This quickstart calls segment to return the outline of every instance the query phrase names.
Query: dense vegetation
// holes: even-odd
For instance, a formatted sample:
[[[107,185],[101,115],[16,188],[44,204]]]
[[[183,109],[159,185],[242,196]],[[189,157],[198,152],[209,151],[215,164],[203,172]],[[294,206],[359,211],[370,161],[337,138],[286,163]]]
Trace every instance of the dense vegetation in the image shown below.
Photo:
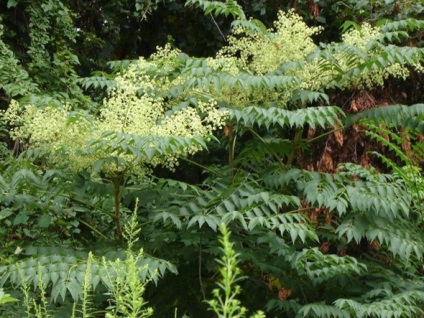
[[[99,0],[79,1],[57,0],[9,0],[0,2],[0,294],[0,317],[247,317],[420,317],[424,315],[424,200],[423,162],[424,158],[424,48],[424,1],[255,1]]]

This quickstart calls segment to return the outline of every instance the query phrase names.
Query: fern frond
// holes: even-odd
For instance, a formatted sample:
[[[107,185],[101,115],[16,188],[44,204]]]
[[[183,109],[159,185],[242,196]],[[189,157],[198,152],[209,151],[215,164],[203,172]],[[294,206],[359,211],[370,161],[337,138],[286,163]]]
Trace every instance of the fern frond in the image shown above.
[[[246,20],[246,17],[242,8],[235,0],[226,0],[225,3],[217,1],[195,0],[187,0],[185,6],[193,5],[203,10],[205,15],[212,13],[216,16],[223,14],[226,18],[230,15],[237,19]]]
[[[321,92],[311,91],[300,89],[296,89],[293,93],[291,97],[291,102],[294,104],[298,104],[299,100],[301,105],[304,105],[317,102],[325,102],[329,105],[329,99],[327,94]]]
[[[170,222],[175,226],[181,226],[181,220],[186,218],[188,227],[207,225],[211,229],[216,231],[220,223],[236,222],[246,230],[251,231],[256,228],[264,228],[276,231],[281,235],[294,243],[298,240],[304,242],[309,239],[317,242],[318,238],[307,216],[297,211],[300,201],[298,197],[265,190],[252,183],[250,179],[246,178],[230,186],[224,183],[217,182],[207,190],[199,191],[191,195],[191,201],[186,199],[185,204],[176,197],[162,208],[153,213],[153,221]]]
[[[123,71],[121,70],[127,69],[130,65],[135,63],[139,61],[137,60],[117,60],[113,61],[109,61],[106,63],[110,69],[114,72]]]
[[[79,78],[75,80],[75,83],[79,85],[86,90],[91,89],[89,88],[98,89],[105,89],[109,90],[115,87],[116,87],[116,82],[114,79],[108,78],[105,76],[90,76],[92,77]]]
[[[420,20],[412,18],[407,18],[409,19],[405,19],[397,21],[393,21],[385,19],[377,22],[376,26],[380,28],[380,32],[381,32],[383,36],[390,34],[394,32],[404,32],[408,36],[408,32],[418,31],[424,29],[424,20]]]
[[[375,215],[381,215],[390,219],[395,219],[409,216],[409,208],[411,197],[402,181],[398,179],[392,180],[386,178],[382,175],[375,177],[368,176],[369,181],[351,180],[347,174],[341,173],[337,175],[307,171],[293,168],[284,172],[272,173],[264,177],[265,183],[274,188],[293,186],[301,193],[298,194],[315,207],[327,207],[330,211],[336,211],[341,216],[347,213],[347,211],[367,211]],[[358,172],[356,168],[354,174],[356,177]]]
[[[298,317],[309,317],[330,318],[351,318],[350,314],[345,310],[337,308],[333,306],[321,302],[319,303],[313,303],[302,306],[298,312]]]
[[[392,31],[387,31],[389,30],[382,32],[380,36],[379,35],[379,40],[382,42],[387,41],[391,43],[396,42],[394,41],[400,42],[405,40],[409,38],[410,37],[408,32],[406,31],[398,31],[400,30]]]
[[[347,196],[352,208],[359,211],[367,211],[375,213],[377,215],[382,215],[390,219],[397,219],[409,216],[411,197],[402,181],[397,181],[384,184],[377,184],[373,182],[369,182],[355,181],[353,184],[346,187]]]
[[[346,275],[350,276],[355,274],[359,274],[367,270],[366,265],[359,263],[355,258],[347,256],[341,257],[334,255],[321,253],[318,248],[312,248],[310,249],[305,249],[301,252],[297,254],[292,263],[292,267],[295,268],[300,275],[306,274],[313,283],[314,285],[319,284],[333,277],[341,275]]]
[[[360,303],[360,302],[348,299],[339,299],[335,301],[335,307],[349,312],[356,313],[357,316],[362,317],[377,317],[381,318],[392,317],[418,317],[418,315],[423,313],[421,306],[424,300],[424,292],[416,290],[412,291],[407,291],[392,295],[384,299],[370,303]]]
[[[365,234],[368,240],[371,242],[377,239],[382,244],[387,246],[389,251],[395,256],[399,255],[403,259],[410,260],[413,256],[418,260],[422,260],[424,253],[424,240],[419,230],[411,229],[407,232],[404,231],[404,228],[408,223],[404,221],[391,222],[383,219],[375,220],[368,225],[369,227]]]
[[[212,87],[219,92],[223,87],[230,88],[237,88],[247,90],[253,90],[257,89],[272,90],[281,89],[292,84],[299,84],[300,80],[296,76],[278,75],[253,75],[246,73],[241,73],[236,76],[226,73],[220,73],[216,74],[216,72],[207,68],[193,68],[189,71],[192,73],[186,84],[186,87],[204,90],[208,90]],[[204,73],[204,75],[200,74]]]
[[[124,154],[129,154],[134,156],[138,160],[145,158],[149,160],[156,156],[160,156],[173,153],[184,153],[193,147],[197,147],[207,149],[205,141],[202,137],[198,136],[189,137],[165,136],[154,136],[156,135],[143,136],[128,134],[117,132],[104,132],[100,138],[89,143],[87,153],[96,152],[99,148],[115,155]],[[115,160],[115,159],[106,158],[97,162],[96,165],[101,165],[106,161]]]
[[[411,32],[418,31],[424,29],[424,20],[419,20],[412,18],[397,21],[393,21],[386,19],[381,20],[377,22],[376,26],[380,28],[381,36],[378,38],[383,41],[387,40],[392,43],[394,39],[399,42],[409,38]]]
[[[240,20],[236,20],[232,22],[231,27],[234,28],[238,27],[242,27],[242,29],[246,31],[262,33],[262,34],[267,35],[268,33],[266,26],[259,20],[255,19],[243,20],[244,19]]]
[[[344,115],[341,109],[336,106],[312,107],[292,111],[283,109],[276,107],[265,108],[253,106],[249,106],[241,110],[231,109],[229,111],[229,116],[241,124],[247,127],[253,127],[255,126],[268,128],[272,125],[277,125],[283,128],[289,127],[292,128],[302,127],[307,124],[313,129],[317,127],[325,128],[337,124],[341,124],[339,117]]]
[[[346,187],[339,181],[333,179],[330,174],[309,173],[307,179],[310,179],[304,183],[303,193],[306,199],[310,204],[328,208],[330,212],[336,210],[339,215],[343,215],[347,212],[348,206],[349,198],[346,194]]]
[[[344,236],[348,242],[354,240],[358,245],[363,238],[370,242],[377,241],[387,248],[391,252],[394,257],[398,256],[405,260],[411,260],[414,258],[418,260],[422,260],[424,252],[424,241],[418,230],[412,228],[406,233],[401,226],[406,226],[407,221],[403,220],[393,220],[382,217],[377,217],[366,215],[355,214],[353,216],[346,218],[338,226],[335,231],[340,237]]]
[[[375,108],[369,109],[353,115],[346,117],[346,126],[349,126],[363,119],[369,119],[377,122],[383,121],[387,125],[399,126],[405,128],[407,128],[413,131],[417,128],[420,132],[424,132],[423,126],[424,124],[424,104],[417,104],[410,106],[398,105],[394,105]]]
[[[397,158],[401,159],[405,165],[411,165],[412,163],[411,159],[407,156],[401,148],[401,144],[405,141],[395,133],[390,130],[380,127],[366,121],[366,124],[370,130],[365,130],[365,135],[378,142],[383,146],[387,147],[388,149],[396,154]],[[388,136],[386,138],[382,136]]]
[[[346,177],[350,179],[354,179],[359,177],[362,181],[363,180],[371,182],[376,182],[383,183],[391,180],[394,178],[389,175],[382,174],[377,171],[374,167],[366,168],[361,165],[351,163],[347,162],[348,163],[341,163],[338,167],[340,171],[339,175],[342,177]]]
[[[33,285],[34,290],[38,288],[38,278],[40,274],[47,289],[51,287],[51,297],[55,303],[59,297],[64,300],[69,294],[76,303],[82,296],[83,291],[86,278],[87,259],[80,258],[77,253],[72,253],[72,251],[68,251],[69,255],[39,255],[28,258],[11,265],[0,267],[0,286],[4,286],[7,283],[17,286],[22,285],[22,278],[27,283]],[[167,271],[176,272],[175,267],[168,262],[147,256],[142,256],[138,261],[141,279],[145,280],[149,278],[156,281],[159,275],[163,275]],[[115,269],[111,267],[106,268],[101,260],[93,258],[91,261],[90,289],[94,291],[101,284],[110,288],[108,277],[114,277]]]
[[[367,74],[373,74],[376,72],[382,71],[393,65],[409,65],[411,66],[419,64],[423,57],[423,50],[418,48],[404,47],[400,47],[392,45],[381,47],[382,52],[374,55],[373,57],[368,57],[362,52],[353,48],[348,49],[349,63],[348,62],[349,69],[336,77],[336,82],[341,82],[343,78],[349,78],[356,77],[358,78]]]
[[[266,305],[265,307],[267,312],[278,311],[276,312],[292,313],[296,313],[300,310],[302,306],[300,305],[298,301],[291,299],[283,301],[282,301],[278,299],[271,299]]]

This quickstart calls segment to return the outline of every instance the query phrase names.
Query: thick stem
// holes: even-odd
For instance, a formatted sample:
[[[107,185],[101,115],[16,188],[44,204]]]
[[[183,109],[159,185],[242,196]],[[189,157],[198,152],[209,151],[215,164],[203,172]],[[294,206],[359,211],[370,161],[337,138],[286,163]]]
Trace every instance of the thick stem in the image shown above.
[[[120,189],[120,183],[121,179],[120,175],[118,175],[112,179],[113,186],[114,190],[114,218],[116,229],[117,240],[119,245],[122,245],[123,241],[123,235],[121,222],[120,207],[121,196]]]

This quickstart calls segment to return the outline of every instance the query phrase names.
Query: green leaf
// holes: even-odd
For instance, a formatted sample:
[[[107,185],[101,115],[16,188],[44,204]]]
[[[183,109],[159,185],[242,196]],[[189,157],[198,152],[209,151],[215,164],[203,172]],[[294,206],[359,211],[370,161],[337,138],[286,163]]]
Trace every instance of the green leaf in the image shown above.
[[[41,216],[38,221],[38,226],[40,226],[42,228],[48,228],[51,223],[52,219],[50,215],[49,214],[45,214]]]
[[[13,211],[10,209],[7,208],[0,211],[0,220],[4,219],[8,217],[13,214]]]
[[[18,3],[17,0],[8,0],[7,5],[8,10],[9,8],[16,7]]]

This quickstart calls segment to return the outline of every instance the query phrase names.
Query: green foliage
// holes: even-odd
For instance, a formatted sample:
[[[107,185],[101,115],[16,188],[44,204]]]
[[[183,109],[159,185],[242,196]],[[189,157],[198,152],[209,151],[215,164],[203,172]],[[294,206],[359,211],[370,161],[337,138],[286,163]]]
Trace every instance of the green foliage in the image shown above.
[[[2,238],[2,243],[4,248],[14,244],[6,238],[13,238],[18,242],[23,239],[38,240],[47,244],[57,241],[60,237],[65,240],[80,232],[79,225],[79,221],[75,218],[77,214],[76,211],[70,209],[70,202],[67,196],[61,196],[57,194],[69,192],[71,187],[67,183],[69,176],[58,170],[49,170],[44,173],[37,169],[26,160],[22,160],[18,165],[5,165],[9,169],[0,178],[0,213],[3,225],[0,229],[0,234]],[[52,229],[57,225],[61,225],[61,231],[46,232],[46,229]]]
[[[64,90],[65,85],[72,85],[72,81],[76,74],[73,66],[79,63],[78,58],[69,47],[69,43],[74,42],[77,35],[76,31],[69,22],[72,18],[68,8],[62,2],[50,0],[43,2],[33,2],[27,9],[30,21],[29,34],[31,42],[27,52],[31,60],[29,66],[29,71],[41,86],[45,86],[54,84],[59,86],[53,88],[53,90]],[[60,30],[62,34],[56,34],[50,30],[54,28]],[[53,53],[46,49],[49,44],[54,47]],[[45,72],[51,72],[48,76]],[[63,85],[61,89],[59,85]]]
[[[35,92],[38,90],[37,85],[31,80],[27,71],[20,64],[14,53],[2,39],[4,32],[4,27],[2,24],[2,20],[0,17],[0,66],[1,64],[0,73],[0,88],[3,89],[7,97],[12,97],[29,93]]]
[[[227,229],[224,222],[220,227],[222,238],[219,240],[222,246],[221,250],[223,254],[221,259],[216,260],[221,265],[220,272],[221,277],[218,283],[219,288],[213,290],[213,299],[208,301],[211,311],[215,312],[216,316],[222,318],[238,318],[245,317],[246,313],[246,309],[241,305],[240,301],[236,298],[241,291],[240,286],[236,283],[242,279],[240,270],[238,266],[239,263],[237,259],[238,255],[234,250],[233,245],[230,241],[230,233]],[[263,312],[259,311],[250,317],[260,318],[265,316]]]
[[[394,105],[383,107],[374,108],[369,110],[364,111],[348,117],[346,121],[346,125],[350,125],[362,119],[368,119],[374,122],[378,123],[382,121],[387,125],[389,125],[392,127],[400,126],[413,131],[417,129],[418,131],[423,132],[423,121],[424,109],[423,104],[416,104],[411,106],[399,105]]]
[[[63,302],[69,295],[76,303],[83,295],[83,288],[87,266],[87,255],[78,253],[72,250],[62,250],[62,254],[52,254],[45,250],[45,254],[41,254],[42,249],[38,249],[38,254],[8,266],[2,266],[0,269],[2,276],[0,283],[3,287],[6,283],[19,286],[24,282],[34,289],[38,289],[38,284],[41,276],[45,288],[49,287],[51,291],[51,299],[55,302],[62,298]],[[95,291],[99,284],[107,287],[111,287],[126,265],[117,259],[115,264],[111,261],[91,259],[90,264],[91,271],[90,276],[90,289]],[[175,267],[168,262],[140,255],[133,259],[138,268],[138,275],[144,280],[149,277],[155,281],[168,270],[175,273],[176,271]]]
[[[423,313],[423,310],[419,307],[424,295],[421,291],[406,291],[399,293],[393,294],[389,292],[387,296],[380,301],[376,301],[370,304],[365,302],[365,304],[350,300],[341,299],[335,302],[335,306],[360,317],[372,316],[381,318],[386,317],[413,317]]]
[[[344,257],[339,257],[335,255],[324,255],[316,248],[314,249],[306,249],[298,254],[295,259],[293,265],[300,274],[306,274],[311,279],[314,284],[318,284],[335,276],[342,275],[350,275],[354,273],[358,274],[367,270],[366,266],[364,264],[360,264],[355,258],[346,256]],[[301,311],[306,310],[304,306]]]
[[[17,299],[10,296],[10,294],[5,293],[3,289],[1,287],[0,292],[0,306],[11,302],[15,302],[18,301]]]
[[[220,285],[209,304],[219,317],[244,316],[248,309],[265,308],[271,315],[293,317],[417,317],[424,303],[422,269],[424,248],[422,202],[424,182],[420,171],[424,150],[419,134],[423,129],[423,108],[420,100],[412,106],[393,105],[351,114],[346,100],[360,91],[394,99],[402,80],[422,72],[423,51],[416,36],[422,29],[422,21],[414,18],[385,20],[377,24],[346,22],[340,35],[315,44],[323,29],[308,26],[295,11],[280,12],[272,28],[270,21],[246,20],[243,7],[265,8],[259,0],[242,6],[233,1],[187,1],[209,15],[233,16],[236,20],[228,40],[216,54],[206,58],[191,57],[169,44],[157,50],[150,58],[133,60],[136,44],[129,44],[132,53],[116,53],[113,46],[126,36],[110,33],[110,47],[105,47],[98,35],[108,29],[121,34],[125,24],[140,30],[134,20],[145,20],[149,11],[166,10],[155,2],[104,2],[97,17],[101,31],[93,32],[91,19],[74,28],[71,19],[81,19],[85,9],[73,7],[79,15],[74,15],[64,2],[45,0],[33,3],[9,1],[7,6],[25,10],[32,22],[24,45],[27,51],[16,54],[9,29],[3,28],[0,57],[5,64],[3,91],[9,97],[42,92],[11,103],[3,118],[16,128],[13,133],[28,148],[15,163],[6,166],[0,180],[0,217],[5,225],[0,228],[8,254],[2,255],[1,282],[4,289],[22,287],[23,310],[36,315],[50,315],[52,307],[61,305],[74,315],[94,316],[95,304],[109,302],[109,316],[150,315],[146,302],[160,315],[169,316],[176,308],[193,317],[206,316],[199,291],[208,296],[215,281],[213,260],[223,251]],[[348,7],[343,9],[341,3],[297,1],[301,14],[310,3],[312,16],[321,24],[324,15],[361,16],[360,20],[374,21],[392,5],[383,1],[346,1]],[[319,170],[325,155],[337,164],[340,135],[350,127],[358,130],[353,141],[355,151],[367,151],[377,143],[375,155],[388,166],[365,167],[355,162],[344,162],[327,174]],[[122,226],[131,218],[127,251],[112,246],[116,253],[98,251],[100,258],[75,252],[93,249],[86,242],[104,240],[116,228],[118,239],[123,239]],[[104,61],[75,59],[77,50],[72,41],[87,41],[81,47],[87,51],[98,44],[106,57],[118,55],[126,60],[110,62],[110,73],[105,73]],[[232,228],[232,244],[225,229],[219,246],[215,234],[223,222]],[[29,249],[28,240],[42,239],[51,247]],[[83,70],[84,78],[76,76],[78,60],[87,65],[100,64]],[[13,82],[15,75],[32,83],[36,89]],[[180,11],[182,5],[169,0],[165,9]],[[101,107],[80,95],[79,84]],[[141,200],[132,219],[129,215],[138,196]],[[210,20],[220,34],[223,21]],[[176,272],[176,263],[181,276],[163,276],[166,271]],[[111,6],[124,19],[117,24]],[[146,254],[130,251],[139,243]],[[398,5],[412,13],[415,9],[403,2]],[[151,280],[158,280],[157,286],[145,286]],[[135,223],[144,224],[141,231],[136,230]],[[13,304],[6,304],[4,310],[9,312]],[[40,302],[30,302],[34,295]],[[161,165],[176,172],[162,170]]]
[[[0,141],[0,163],[2,163],[7,159],[10,157],[11,153],[9,149],[8,148],[6,143],[2,141]],[[5,124],[1,119],[0,121],[0,138],[6,138],[8,134],[8,132],[7,128]]]
[[[73,82],[77,77],[75,67],[79,64],[79,60],[73,49],[77,34],[76,29],[72,23],[73,14],[63,1],[48,0],[44,1],[37,1],[26,4],[16,2],[7,6],[7,10],[12,12],[15,6],[15,16],[3,15],[0,19],[0,45],[1,49],[0,60],[1,66],[0,70],[1,86],[7,99],[20,97],[47,92],[53,96],[72,99],[79,103],[86,103],[87,99],[83,97],[80,90]],[[10,24],[16,23],[17,29],[11,29]],[[9,39],[15,37],[20,39],[19,43]],[[21,15],[22,21],[16,22],[16,17]],[[16,35],[24,30],[25,35]]]
[[[373,27],[368,24],[361,25],[351,24],[346,27],[347,31],[343,35],[343,41],[340,43],[326,44],[320,52],[315,53],[318,57],[318,63],[320,71],[324,75],[323,79],[329,84],[323,84],[329,87],[333,86],[346,88],[352,85],[360,89],[369,88],[377,85],[384,86],[384,81],[390,76],[405,79],[409,74],[409,70],[406,66],[413,66],[417,71],[422,71],[423,49],[414,47],[398,46],[387,43],[391,39],[393,35],[377,27]],[[408,33],[405,31],[405,37]]]
[[[98,89],[105,89],[109,90],[115,87],[116,83],[113,78],[114,77],[110,78],[111,76],[105,73],[101,75],[103,76],[93,76],[85,78],[80,78],[76,80],[76,83],[86,90],[91,89],[89,88]]]
[[[349,313],[345,310],[341,310],[332,306],[324,304],[325,303],[314,303],[303,306],[298,312],[299,316],[304,317],[321,317],[325,318],[326,317],[331,318],[329,317],[340,318],[348,318],[350,317]]]
[[[119,259],[111,263],[107,264],[117,270],[112,278],[108,272],[106,275],[111,284],[110,287],[113,305],[108,308],[109,311],[105,317],[120,317],[120,315],[125,315],[125,317],[151,317],[153,310],[150,308],[145,308],[147,303],[144,301],[143,297],[146,283],[139,279],[140,272],[139,261],[142,257],[142,251],[137,255],[127,253],[127,257],[124,264]],[[149,264],[145,264],[142,268],[149,269]]]
[[[154,216],[154,220],[181,226],[181,218],[187,218],[187,229],[195,225],[201,228],[205,224],[215,232],[222,222],[233,222],[238,223],[246,230],[252,231],[256,228],[266,228],[270,230],[278,230],[280,234],[288,237],[293,243],[299,240],[304,242],[308,239],[317,240],[316,234],[310,226],[308,220],[304,215],[297,213],[296,208],[301,204],[297,197],[266,190],[255,185],[253,180],[249,178],[243,178],[229,186],[225,184],[226,180],[217,179],[215,184],[204,183],[210,187],[206,192],[199,189],[191,193],[189,202],[187,206],[178,201],[178,196],[163,207],[157,206],[157,211]],[[283,214],[278,213],[284,206],[290,211]],[[186,190],[185,196],[189,195]]]
[[[97,305],[92,302],[93,295],[107,292],[110,297],[111,304],[106,310],[106,317],[117,317],[121,314],[131,317],[149,317],[152,313],[152,308],[146,308],[143,296],[146,284],[151,281],[157,282],[168,270],[176,274],[176,268],[168,262],[158,259],[146,257],[141,249],[137,253],[133,251],[134,244],[138,241],[137,235],[139,231],[135,213],[125,228],[125,238],[128,244],[128,248],[113,259],[99,258],[94,257],[92,253],[86,253],[54,248],[27,248],[27,252],[34,255],[10,266],[1,266],[0,271],[1,277],[0,286],[21,287],[28,317],[33,316],[43,318],[51,317],[53,310],[49,304],[51,302],[58,304],[71,300],[74,304],[72,317],[75,317],[76,311],[80,312],[84,318],[93,317],[93,313]],[[39,303],[32,295],[31,290],[39,293]],[[11,297],[5,295],[5,303],[15,301]],[[80,309],[76,309],[77,304],[81,304]]]
[[[157,276],[163,276],[164,265],[159,265],[159,268],[153,268],[148,262],[140,266],[143,261],[143,250],[140,250],[137,254],[132,251],[133,246],[138,240],[137,236],[141,230],[138,227],[137,216],[135,212],[125,228],[124,237],[129,245],[126,251],[126,258],[123,262],[119,259],[112,261],[106,261],[103,258],[103,265],[105,268],[110,267],[115,269],[114,274],[107,270],[106,275],[113,304],[108,308],[109,312],[105,316],[109,318],[125,315],[125,317],[134,318],[150,317],[153,312],[152,308],[145,308],[147,303],[143,298],[147,282],[139,277],[144,275],[139,272],[145,270],[149,271],[153,269],[149,279],[156,281]],[[137,200],[135,211],[137,210],[138,201]]]
[[[111,178],[116,175],[139,171],[139,164],[155,166],[162,163],[172,168],[176,161],[176,157],[194,153],[207,147],[203,140],[209,138],[213,130],[221,126],[222,122],[214,101],[198,101],[194,107],[187,106],[182,109],[173,110],[169,115],[170,106],[166,104],[161,96],[156,96],[155,92],[151,92],[155,83],[143,69],[147,63],[141,60],[116,79],[119,85],[110,92],[99,115],[92,115],[85,111],[72,111],[69,105],[62,105],[58,107],[51,105],[41,109],[33,105],[28,105],[22,111],[16,102],[13,102],[3,116],[9,123],[16,126],[13,134],[15,138],[21,138],[33,147],[47,150],[50,155],[50,162],[59,167],[63,159],[75,163],[68,168],[75,171],[88,170],[100,170]],[[44,120],[50,121],[49,131],[44,126]],[[140,83],[137,79],[141,77],[145,79]]]
[[[229,114],[236,122],[241,124],[245,127],[261,127],[265,126],[268,130],[272,125],[277,125],[283,128],[289,127],[292,128],[301,128],[308,124],[313,129],[319,127],[324,128],[335,126],[336,124],[340,124],[339,116],[343,116],[343,113],[340,108],[335,106],[315,107],[311,107],[304,109],[295,110],[291,111],[282,109],[275,107],[265,108],[250,106],[240,110],[230,110]],[[305,98],[301,101],[304,102]]]
[[[216,16],[222,14],[226,17],[229,15],[231,15],[235,18],[246,20],[246,17],[242,8],[235,0],[226,0],[225,3],[217,1],[192,0],[187,0],[185,5],[195,5],[203,10],[205,15],[212,13]]]

